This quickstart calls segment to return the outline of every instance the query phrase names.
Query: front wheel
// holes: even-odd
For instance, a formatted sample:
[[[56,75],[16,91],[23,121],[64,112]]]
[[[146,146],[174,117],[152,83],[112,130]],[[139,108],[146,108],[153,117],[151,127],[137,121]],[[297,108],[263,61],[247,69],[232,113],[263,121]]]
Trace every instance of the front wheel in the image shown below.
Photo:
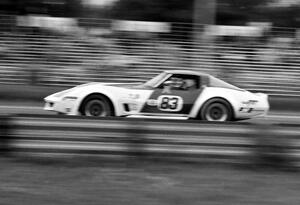
[[[87,116],[100,117],[112,116],[112,110],[108,100],[105,98],[101,96],[92,96],[88,98],[87,98],[83,104],[81,111],[83,115]]]
[[[228,121],[232,120],[233,114],[232,115],[232,110],[230,105],[227,101],[220,99],[213,100],[215,99],[207,101],[201,110],[200,114],[200,118],[203,120],[212,121]]]

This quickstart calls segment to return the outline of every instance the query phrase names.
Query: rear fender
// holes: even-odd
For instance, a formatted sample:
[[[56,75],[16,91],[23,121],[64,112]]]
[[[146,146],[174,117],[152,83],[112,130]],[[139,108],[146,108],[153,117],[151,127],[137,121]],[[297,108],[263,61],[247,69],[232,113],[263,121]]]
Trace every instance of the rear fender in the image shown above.
[[[209,100],[214,98],[218,98],[222,99],[226,101],[230,104],[231,107],[233,112],[233,117],[235,117],[237,112],[237,110],[236,108],[238,104],[236,100],[234,95],[236,95],[238,94],[234,92],[241,92],[239,91],[231,90],[223,88],[206,87],[198,98],[195,102],[194,106],[191,111],[189,115],[189,118],[197,118],[198,114],[200,111],[203,105]]]

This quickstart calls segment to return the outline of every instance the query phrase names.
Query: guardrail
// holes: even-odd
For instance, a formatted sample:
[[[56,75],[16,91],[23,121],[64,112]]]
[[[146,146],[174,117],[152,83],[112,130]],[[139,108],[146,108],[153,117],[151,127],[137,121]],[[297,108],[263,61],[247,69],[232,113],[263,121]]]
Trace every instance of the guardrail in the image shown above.
[[[300,127],[291,125],[255,125],[247,123],[210,123],[198,121],[184,121],[170,120],[166,121],[156,120],[148,120],[120,118],[106,118],[94,119],[90,118],[46,116],[19,115],[11,117],[8,124],[7,118],[1,118],[2,132],[2,151],[14,154],[19,153],[31,155],[60,155],[85,155],[108,156],[132,156],[144,158],[164,158],[176,160],[182,159],[190,161],[198,160],[238,163],[267,164],[285,166],[300,166]]]

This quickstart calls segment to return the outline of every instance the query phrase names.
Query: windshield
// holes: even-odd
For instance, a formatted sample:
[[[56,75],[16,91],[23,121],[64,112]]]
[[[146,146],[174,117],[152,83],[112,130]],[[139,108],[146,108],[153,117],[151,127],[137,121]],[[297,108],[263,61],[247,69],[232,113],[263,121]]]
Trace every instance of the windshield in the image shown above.
[[[161,73],[155,77],[151,79],[144,84],[145,86],[154,87],[165,78],[165,77],[169,74],[164,72],[162,73]]]

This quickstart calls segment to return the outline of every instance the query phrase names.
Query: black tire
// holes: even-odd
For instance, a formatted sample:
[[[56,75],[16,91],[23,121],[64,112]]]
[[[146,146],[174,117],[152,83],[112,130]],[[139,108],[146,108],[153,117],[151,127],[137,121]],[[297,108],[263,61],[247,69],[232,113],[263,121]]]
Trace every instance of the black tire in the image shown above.
[[[229,121],[233,120],[233,112],[231,106],[227,101],[223,99],[216,98],[214,99],[208,100],[203,106],[200,112],[200,119],[208,121]]]
[[[81,114],[85,116],[100,117],[114,116],[113,115],[113,109],[109,99],[104,96],[100,95],[90,95],[92,96],[88,96],[83,102],[80,109]]]

